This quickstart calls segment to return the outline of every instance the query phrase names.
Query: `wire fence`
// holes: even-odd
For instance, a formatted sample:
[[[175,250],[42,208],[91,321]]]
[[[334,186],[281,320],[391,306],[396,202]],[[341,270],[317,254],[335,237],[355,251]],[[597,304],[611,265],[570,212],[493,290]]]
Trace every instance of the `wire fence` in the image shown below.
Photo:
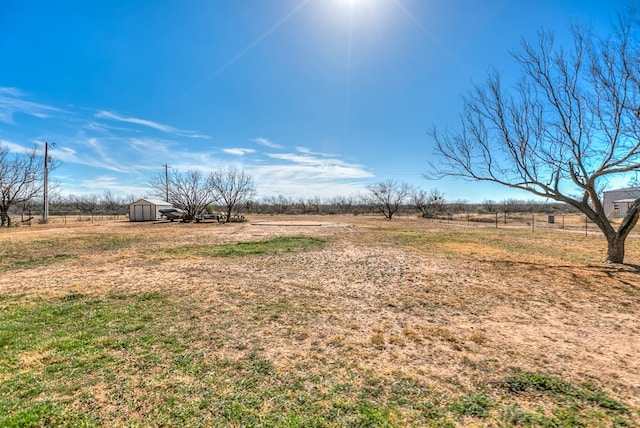
[[[65,224],[77,222],[106,221],[117,221],[128,220],[129,218],[127,214],[92,214],[72,212],[50,212],[48,218],[47,224]],[[42,222],[42,214],[33,215],[29,213],[25,214],[22,214],[13,214],[11,218],[13,226],[30,226],[33,224],[38,224]]]
[[[457,214],[438,215],[423,220],[442,222],[462,227],[477,227],[503,229],[527,229],[533,231],[567,231],[586,234],[585,235],[602,233],[597,226],[584,215],[576,214],[519,213],[488,213],[484,214],[472,213],[455,213]],[[129,219],[127,214],[92,214],[76,212],[51,212],[48,219],[48,224],[70,224],[80,222],[126,221]],[[13,224],[17,226],[28,226],[32,224],[38,224],[41,220],[41,216],[27,216],[18,214],[13,217]],[[415,217],[419,214],[406,212],[395,217]],[[640,237],[640,227],[636,227],[631,235]],[[374,213],[360,213],[359,215],[368,217],[381,215]],[[611,219],[612,224],[617,228],[621,219]]]
[[[584,215],[577,214],[507,213],[489,213],[485,214],[469,213],[463,213],[444,216],[434,216],[432,220],[448,222],[462,226],[473,227],[481,227],[503,229],[528,229],[533,232],[537,231],[567,231],[584,233],[586,235],[593,233],[598,234],[602,233],[596,225]],[[619,226],[621,219],[610,219],[615,229]],[[640,237],[640,229],[636,229],[632,234]]]

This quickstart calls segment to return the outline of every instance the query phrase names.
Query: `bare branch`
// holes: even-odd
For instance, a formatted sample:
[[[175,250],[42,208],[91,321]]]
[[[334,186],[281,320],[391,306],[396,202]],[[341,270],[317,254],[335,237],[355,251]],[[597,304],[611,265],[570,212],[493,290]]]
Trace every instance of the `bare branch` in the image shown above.
[[[617,246],[630,224],[636,225],[632,214],[616,231],[607,217],[598,195],[608,177],[640,170],[640,50],[638,42],[631,37],[639,30],[638,13],[621,14],[613,36],[599,39],[588,29],[576,25],[572,27],[573,43],[571,47],[556,47],[552,34],[540,32],[535,45],[523,40],[519,51],[512,53],[523,73],[521,80],[514,88],[505,88],[497,71],[491,71],[483,84],[475,84],[464,100],[459,130],[431,131],[438,160],[429,164],[429,177],[452,177],[497,183],[569,204],[581,211],[599,227],[609,242],[609,260],[620,261],[620,251],[613,255],[612,246]]]

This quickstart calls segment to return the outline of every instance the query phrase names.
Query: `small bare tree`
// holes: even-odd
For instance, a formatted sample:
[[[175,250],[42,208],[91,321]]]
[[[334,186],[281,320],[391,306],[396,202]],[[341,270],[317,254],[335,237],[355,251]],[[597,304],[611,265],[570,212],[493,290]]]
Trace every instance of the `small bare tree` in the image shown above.
[[[364,197],[364,201],[369,205],[377,212],[383,215],[386,219],[391,220],[393,216],[397,213],[402,203],[410,196],[412,189],[410,185],[404,182],[397,182],[393,180],[386,180],[368,186],[369,194]]]
[[[620,16],[611,37],[597,38],[588,31],[576,26],[572,27],[573,45],[571,49],[555,47],[552,35],[540,32],[537,45],[523,41],[521,51],[512,54],[523,72],[523,80],[513,88],[505,89],[497,72],[490,73],[485,83],[476,85],[465,99],[459,130],[432,131],[438,161],[429,165],[433,175],[493,182],[568,204],[580,211],[600,229],[608,243],[606,262],[623,263],[626,238],[640,217],[640,197],[631,206],[617,228],[607,218],[599,194],[608,177],[623,175],[640,169],[640,48],[637,37],[639,17],[634,9]]]
[[[74,198],[74,204],[77,210],[82,213],[90,215],[91,220],[93,221],[96,212],[100,204],[98,195],[92,194],[86,194]]]
[[[11,226],[11,219],[9,211],[13,206],[26,203],[41,195],[43,190],[44,182],[44,165],[43,160],[36,149],[23,153],[12,153],[7,146],[0,146],[0,224],[7,227]]]
[[[216,198],[208,184],[206,177],[198,170],[191,170],[184,172],[177,170],[171,170],[168,174],[168,188],[169,202],[178,208],[184,210],[186,219],[191,220],[202,213],[208,205],[215,202]],[[150,185],[155,195],[164,198],[166,197],[167,182],[165,180],[165,174],[161,176],[151,180]]]
[[[487,214],[496,212],[496,203],[494,200],[490,199],[484,199],[481,204],[477,209],[477,212],[482,214],[483,213]]]
[[[348,213],[353,211],[353,207],[355,202],[354,196],[338,196],[331,199],[330,203],[336,210],[339,214],[343,214]]]
[[[291,198],[288,198],[281,194],[276,197],[274,197],[272,202],[274,210],[276,214],[284,214],[288,211],[292,204]]]
[[[240,212],[255,194],[255,188],[252,177],[243,171],[232,168],[224,168],[219,170],[212,172],[207,179],[207,187],[209,191],[224,208],[227,221]]]
[[[412,196],[413,203],[420,212],[423,218],[433,217],[434,214],[438,212],[442,212],[445,201],[443,194],[437,189],[431,189],[428,193],[424,190],[420,189],[415,191]]]
[[[106,190],[103,194],[100,199],[100,203],[101,207],[106,214],[110,216],[117,216],[126,212],[127,208],[130,204],[127,199],[113,195],[113,194],[110,190]]]

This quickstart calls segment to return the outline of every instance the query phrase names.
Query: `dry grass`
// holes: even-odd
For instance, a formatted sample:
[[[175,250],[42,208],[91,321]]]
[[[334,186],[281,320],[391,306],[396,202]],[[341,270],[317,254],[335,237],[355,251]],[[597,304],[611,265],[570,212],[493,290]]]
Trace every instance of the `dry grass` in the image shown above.
[[[443,410],[456,425],[492,425],[504,420],[507,409],[544,411],[540,397],[516,396],[507,398],[490,388],[514,373],[541,373],[575,385],[596,385],[631,410],[621,419],[632,425],[640,407],[640,274],[637,267],[602,264],[605,242],[600,236],[546,231],[480,229],[412,218],[387,221],[375,217],[316,217],[264,219],[242,224],[198,224],[103,222],[25,227],[0,232],[5,257],[0,260],[0,297],[19,300],[21,304],[79,294],[91,298],[160,295],[175,303],[178,313],[170,329],[178,335],[189,330],[188,353],[210,361],[245,361],[248,352],[256,349],[273,372],[304,378],[310,373],[327,376],[307,387],[331,390],[332,385],[350,384],[368,388],[366,372],[385,382],[408,378],[450,400],[460,400]],[[309,236],[328,241],[323,248],[309,251],[220,258],[164,251],[168,249],[271,239],[280,236]],[[143,420],[152,410],[144,406],[119,413],[110,382],[97,379],[68,403],[125,425],[132,420]],[[193,375],[176,373],[160,382],[153,374],[160,369],[149,355],[148,378],[130,380],[133,394],[158,395],[178,384],[199,382]],[[21,370],[43,371],[52,357],[49,350],[31,350],[19,354]],[[474,406],[487,406],[477,393],[503,404],[486,414],[473,414]],[[629,240],[626,260],[640,264],[640,243]],[[388,418],[397,425],[416,423],[410,411]],[[123,362],[123,369],[141,362],[110,354]],[[90,408],[81,402],[80,395],[89,394],[93,400]],[[158,398],[149,397],[150,407]]]

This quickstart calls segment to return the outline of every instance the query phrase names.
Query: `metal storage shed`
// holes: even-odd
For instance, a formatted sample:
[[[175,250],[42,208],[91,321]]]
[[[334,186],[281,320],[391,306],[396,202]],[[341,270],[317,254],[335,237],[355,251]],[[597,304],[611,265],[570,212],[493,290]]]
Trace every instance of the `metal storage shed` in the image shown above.
[[[155,221],[161,219],[160,209],[171,208],[172,206],[169,202],[153,199],[141,199],[129,205],[129,217],[130,221]]]
[[[625,216],[628,208],[630,206],[629,201],[633,201],[639,197],[640,197],[640,186],[635,187],[613,190],[608,190],[603,192],[603,205],[606,215],[611,218],[620,218]]]

